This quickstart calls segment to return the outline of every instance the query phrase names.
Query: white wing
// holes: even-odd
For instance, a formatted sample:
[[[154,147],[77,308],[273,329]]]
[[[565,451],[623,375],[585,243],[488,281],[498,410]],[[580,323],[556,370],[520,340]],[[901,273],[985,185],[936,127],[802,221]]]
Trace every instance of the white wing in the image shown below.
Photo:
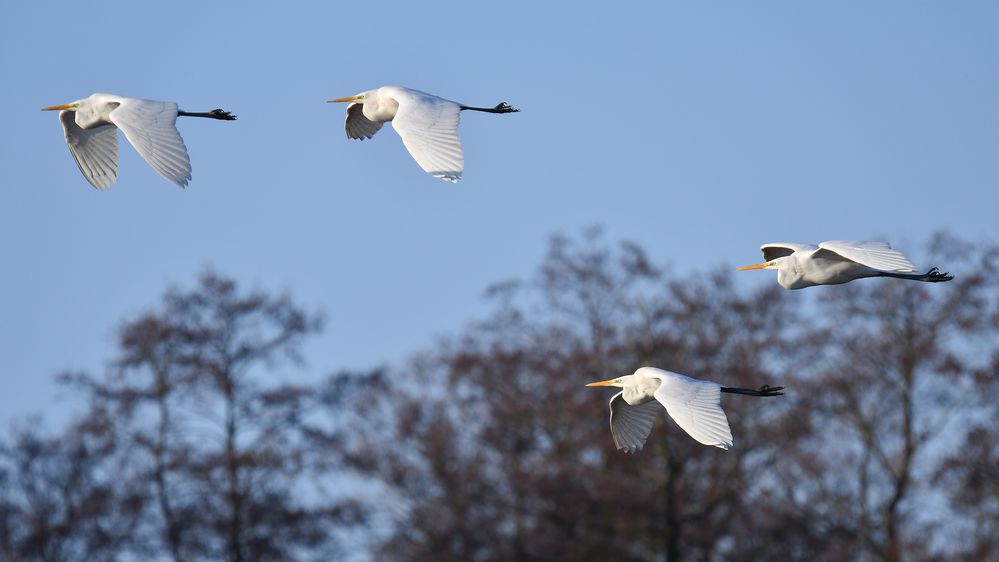
[[[763,254],[765,261],[770,261],[779,257],[788,256],[795,252],[808,252],[818,249],[816,246],[807,244],[787,243],[769,243],[761,246],[760,248]]]
[[[622,397],[623,391],[614,395],[610,400],[610,421],[611,431],[616,447],[630,453],[641,450],[654,425],[657,415],[662,409],[662,405],[655,400],[650,400],[638,405],[629,405]]]
[[[363,114],[363,104],[353,102],[348,105],[345,126],[347,136],[352,139],[364,140],[372,138],[381,128],[384,124],[369,120]]]
[[[668,371],[660,371],[661,384],[653,395],[666,409],[670,417],[685,431],[698,442],[707,445],[715,446],[726,450],[733,445],[733,440],[726,416],[720,405],[720,384],[708,381],[703,381]]]
[[[63,110],[58,114],[63,127],[67,144],[80,170],[88,181],[97,189],[106,190],[114,184],[117,178],[118,160],[118,134],[116,128],[110,124],[89,129],[83,129],[76,124],[74,111]]]
[[[397,112],[392,121],[394,128],[401,137],[407,149],[423,170],[433,176],[455,183],[460,179],[463,169],[463,152],[457,132],[460,116],[460,105],[438,97],[409,90],[403,95],[399,95],[397,101],[399,105]]]
[[[125,133],[127,139],[146,161],[151,166],[163,177],[181,187],[185,187],[191,178],[191,167],[186,147],[175,126],[177,115],[177,103],[125,98],[118,107],[110,112],[109,119]]]
[[[915,271],[915,266],[900,252],[891,248],[887,242],[875,241],[852,241],[838,240],[819,243],[819,248],[836,254],[870,268],[889,271],[898,271],[911,272]]]

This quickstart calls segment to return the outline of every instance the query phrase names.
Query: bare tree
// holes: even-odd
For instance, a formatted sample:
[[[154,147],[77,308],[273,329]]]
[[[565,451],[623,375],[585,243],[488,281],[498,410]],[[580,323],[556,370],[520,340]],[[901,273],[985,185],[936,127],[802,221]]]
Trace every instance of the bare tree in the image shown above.
[[[284,361],[297,361],[301,342],[320,328],[319,317],[305,313],[286,297],[274,297],[261,293],[241,294],[233,281],[209,273],[191,291],[171,290],[164,298],[163,307],[124,324],[120,331],[120,353],[107,377],[100,378],[77,374],[66,375],[63,380],[90,393],[90,407],[85,419],[107,419],[107,431],[99,436],[119,457],[116,462],[129,468],[117,477],[141,491],[142,507],[137,535],[174,561],[214,560],[249,561],[328,559],[338,546],[329,527],[358,515],[325,497],[307,495],[317,477],[297,421],[309,415],[311,387],[264,383]]]
[[[113,445],[103,438],[107,419],[89,418],[70,427],[63,433],[53,437],[45,436],[30,428],[20,429],[10,444],[0,449],[0,549],[0,560],[57,562],[85,560],[104,561],[122,560],[129,555],[140,556],[146,551],[130,534],[140,516],[141,493],[134,487],[115,478],[120,467],[115,463]]]

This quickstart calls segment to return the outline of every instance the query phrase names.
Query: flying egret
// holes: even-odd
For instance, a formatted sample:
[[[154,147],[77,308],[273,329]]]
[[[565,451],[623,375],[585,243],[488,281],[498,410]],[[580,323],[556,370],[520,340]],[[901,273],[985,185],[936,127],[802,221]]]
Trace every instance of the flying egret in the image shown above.
[[[776,269],[778,273],[778,283],[786,289],[800,289],[817,285],[840,284],[867,277],[888,277],[927,282],[939,282],[950,281],[954,277],[946,273],[941,273],[935,266],[924,274],[916,273],[915,266],[900,252],[891,248],[887,242],[875,241],[848,241],[839,240],[822,242],[817,247],[812,245],[788,243],[774,243],[761,246],[765,262],[740,268],[739,271],[759,269]]]
[[[667,413],[683,430],[700,443],[727,450],[734,444],[726,416],[719,403],[721,392],[757,396],[782,396],[783,387],[762,386],[759,390],[724,387],[714,382],[695,379],[684,375],[652,367],[641,367],[632,374],[613,379],[591,383],[585,386],[611,386],[624,388],[610,399],[610,424],[612,436],[617,447],[631,453],[641,450],[652,429],[658,414],[664,406]]]
[[[89,97],[66,104],[43,108],[44,111],[58,110],[68,147],[84,177],[97,189],[106,190],[116,182],[118,167],[118,143],[116,127],[122,130],[129,141],[150,166],[166,179],[184,188],[191,179],[191,167],[186,147],[175,126],[177,116],[200,117],[234,121],[237,117],[219,108],[209,112],[180,112],[176,103],[131,98],[105,93],[94,93]]]
[[[425,172],[433,176],[454,183],[460,180],[463,169],[463,152],[457,132],[461,111],[468,110],[492,113],[510,113],[520,111],[503,102],[492,108],[471,107],[416,90],[395,86],[386,86],[362,92],[353,96],[334,99],[328,102],[348,102],[345,127],[348,138],[362,140],[372,138],[386,121],[392,121],[394,129],[400,136],[410,154]]]

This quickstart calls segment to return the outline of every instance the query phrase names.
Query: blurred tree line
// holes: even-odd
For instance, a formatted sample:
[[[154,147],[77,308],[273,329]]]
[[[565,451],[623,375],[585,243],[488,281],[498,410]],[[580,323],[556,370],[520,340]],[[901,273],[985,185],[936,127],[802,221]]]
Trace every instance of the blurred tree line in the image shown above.
[[[954,282],[936,285],[875,279],[800,292],[786,292],[773,282],[756,291],[735,286],[730,272],[677,276],[653,263],[636,244],[609,244],[596,230],[577,238],[554,237],[535,278],[492,286],[493,313],[398,368],[334,374],[314,384],[284,384],[281,370],[300,361],[301,343],[321,332],[322,320],[285,296],[240,291],[234,281],[208,272],[193,289],[168,291],[159,307],[120,326],[117,355],[103,376],[67,372],[61,382],[86,398],[86,410],[54,434],[20,422],[0,440],[0,561],[207,561],[410,560],[414,561],[691,560],[999,560],[999,304],[999,248],[974,246],[941,234],[929,242],[926,261],[956,273]],[[584,388],[584,383],[630,373],[641,364],[658,366],[733,386],[786,385],[789,393],[781,399],[722,398],[736,439],[731,452],[697,444],[665,418],[660,419],[644,450],[632,456],[615,450],[607,424],[609,391]]]

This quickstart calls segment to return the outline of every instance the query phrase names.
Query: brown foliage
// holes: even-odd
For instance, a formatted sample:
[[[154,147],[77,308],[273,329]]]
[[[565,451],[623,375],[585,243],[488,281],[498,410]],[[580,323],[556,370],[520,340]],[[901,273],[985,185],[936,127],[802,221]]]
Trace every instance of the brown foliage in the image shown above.
[[[382,560],[732,560],[977,560],[999,558],[999,432],[995,424],[999,358],[999,252],[938,235],[929,250],[957,279],[943,285],[879,279],[789,293],[771,282],[752,292],[734,286],[728,272],[676,277],[654,263],[634,243],[611,247],[595,229],[579,239],[555,237],[535,279],[500,283],[489,289],[495,312],[401,368],[336,374],[315,385],[268,384],[276,370],[297,359],[300,343],[321,326],[284,297],[239,293],[232,281],[207,274],[195,290],[169,292],[160,308],[122,326],[119,355],[107,376],[65,375],[65,381],[89,396],[90,408],[75,424],[50,438],[25,427],[0,449],[0,560],[327,560],[345,554],[338,532],[354,529],[348,546],[355,557]],[[785,385],[786,397],[722,396],[736,443],[731,451],[701,446],[663,416],[639,454],[615,451],[607,423],[609,392],[582,385],[630,372],[648,364],[735,386]]]

